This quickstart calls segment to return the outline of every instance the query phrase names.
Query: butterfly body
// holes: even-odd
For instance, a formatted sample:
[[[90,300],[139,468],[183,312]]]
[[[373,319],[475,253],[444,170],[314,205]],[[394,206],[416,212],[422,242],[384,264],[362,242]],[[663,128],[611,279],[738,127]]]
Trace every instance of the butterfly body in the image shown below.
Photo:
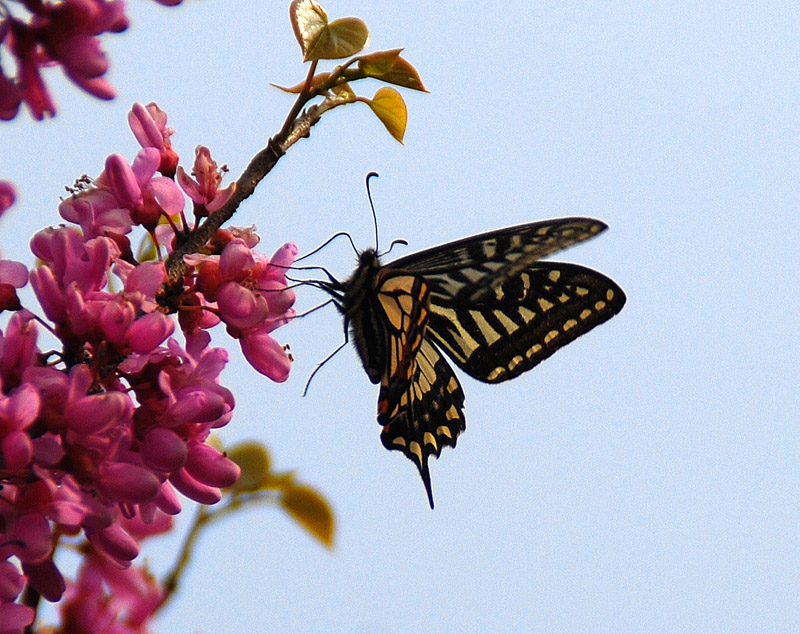
[[[540,261],[545,256],[596,235],[607,227],[604,223],[588,218],[561,218],[497,230],[425,250],[383,265],[372,248],[360,253],[357,268],[347,281],[326,280],[318,285],[333,296],[367,374],[373,383],[380,383],[378,422],[384,427],[380,437],[386,449],[402,451],[419,469],[432,508],[433,502],[428,457],[438,457],[445,446],[453,447],[465,426],[463,389],[442,352],[471,377],[489,383],[503,382],[522,374],[568,343],[619,312],[626,301],[622,289],[606,276],[580,265]]]

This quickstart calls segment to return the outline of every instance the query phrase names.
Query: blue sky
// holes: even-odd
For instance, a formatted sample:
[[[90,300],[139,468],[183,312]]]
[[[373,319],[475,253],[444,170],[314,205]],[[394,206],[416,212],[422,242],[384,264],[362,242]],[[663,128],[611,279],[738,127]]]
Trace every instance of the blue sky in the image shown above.
[[[225,442],[256,437],[269,445],[277,468],[292,469],[322,490],[335,506],[338,530],[334,552],[324,551],[275,509],[256,509],[213,528],[202,538],[180,595],[156,626],[161,633],[266,631],[307,632],[794,632],[800,628],[800,531],[798,343],[800,113],[800,14],[793,3],[506,2],[496,6],[442,1],[408,8],[403,2],[330,0],[324,4],[330,16],[359,15],[371,29],[370,51],[403,46],[431,94],[404,93],[410,114],[404,147],[392,140],[365,106],[338,109],[291,150],[234,219],[240,225],[257,224],[266,253],[290,239],[307,252],[337,231],[348,230],[361,248],[373,244],[373,228],[362,180],[369,170],[381,172],[372,189],[383,243],[406,238],[409,252],[494,228],[556,216],[589,215],[608,222],[610,231],[555,258],[592,266],[614,278],[629,295],[624,312],[513,382],[489,387],[462,375],[468,430],[431,468],[437,508],[430,511],[415,467],[400,454],[383,450],[374,416],[377,393],[349,348],[327,364],[301,399],[307,375],[341,340],[341,319],[334,309],[322,310],[278,332],[297,360],[288,384],[277,386],[250,371],[235,349],[224,380],[237,392],[237,417],[223,432]],[[282,123],[292,99],[268,84],[294,85],[305,75],[283,3],[189,1],[170,11],[150,2],[129,2],[133,25],[127,34],[104,38],[119,98],[107,105],[83,96],[50,73],[60,113],[45,125],[21,119],[0,128],[0,176],[18,182],[21,202],[0,226],[2,254],[31,263],[24,244],[34,228],[57,223],[57,197],[81,174],[97,175],[108,153],[136,154],[125,118],[132,101],[156,101],[168,112],[177,150],[187,164],[196,144],[204,144],[237,175]],[[339,240],[314,258],[343,279],[355,265],[351,247]],[[168,567],[176,541],[163,540],[145,553],[155,571]],[[325,299],[305,290],[297,299],[300,310]]]

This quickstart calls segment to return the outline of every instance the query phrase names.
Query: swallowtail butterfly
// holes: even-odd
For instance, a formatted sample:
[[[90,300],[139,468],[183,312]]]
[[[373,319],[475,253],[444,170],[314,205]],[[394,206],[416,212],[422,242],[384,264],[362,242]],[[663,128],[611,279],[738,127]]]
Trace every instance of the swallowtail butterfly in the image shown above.
[[[444,353],[462,370],[479,381],[494,383],[509,380],[530,369],[567,344],[620,312],[627,298],[616,282],[597,271],[575,264],[540,261],[544,257],[595,236],[607,228],[603,222],[589,218],[575,217],[541,221],[488,232],[409,255],[382,265],[374,248],[360,252],[357,270],[344,283],[331,278],[317,284],[331,295],[344,317],[346,337],[348,329],[370,381],[380,384],[377,421],[382,425],[381,439],[386,449],[402,451],[418,468],[430,502],[434,507],[428,459],[431,455],[438,458],[444,446],[455,447],[459,434],[465,430],[464,393]]]

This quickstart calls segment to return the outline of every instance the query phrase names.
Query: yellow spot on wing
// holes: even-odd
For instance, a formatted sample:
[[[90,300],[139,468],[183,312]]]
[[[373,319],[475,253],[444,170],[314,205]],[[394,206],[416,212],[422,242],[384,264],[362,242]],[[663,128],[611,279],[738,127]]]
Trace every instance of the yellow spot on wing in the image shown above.
[[[548,278],[553,282],[557,282],[559,280],[561,276],[561,272],[557,270],[553,270],[548,274]]]
[[[394,438],[392,442],[392,444],[405,447],[406,445],[406,440],[401,436],[397,436],[399,437]]]
[[[593,312],[589,309],[585,309],[581,312],[580,317],[580,319],[583,320],[587,319],[592,313]]]
[[[548,344],[559,335],[559,331],[555,330],[551,330],[545,335],[544,340],[545,344]]]
[[[438,449],[438,446],[435,438],[432,433],[428,432],[425,432],[424,437],[424,443],[432,445],[434,449]]]
[[[488,344],[492,344],[501,338],[500,334],[491,326],[481,312],[476,310],[470,310],[469,313],[475,322]]]
[[[463,362],[479,347],[478,343],[463,327],[457,318],[454,310],[445,308],[437,305],[432,307],[433,312],[444,317],[456,330],[454,338],[455,342],[460,348],[460,355],[458,350],[447,348],[453,353],[454,357]]]
[[[604,309],[606,305],[607,304],[603,301],[599,301],[595,303],[595,308],[598,312]]]
[[[530,358],[539,353],[542,349],[542,345],[538,344],[534,344],[526,353],[526,357]]]
[[[493,312],[494,316],[498,319],[505,329],[507,334],[511,334],[519,329],[519,325],[513,321],[501,310],[495,309]]]
[[[448,427],[443,425],[444,426],[439,426],[436,431],[437,435],[444,436],[448,438],[452,439],[452,436],[449,428]]]
[[[420,446],[417,441],[412,441],[409,446],[409,450],[418,458],[420,465],[423,463],[422,457],[422,451]]]
[[[574,319],[569,319],[564,325],[563,327],[564,331],[567,331],[576,326],[578,322]]]
[[[523,306],[518,306],[518,312],[520,316],[523,320],[526,325],[535,318],[537,314],[529,309]]]
[[[546,311],[553,307],[553,304],[547,300],[543,298],[538,298],[537,301],[542,311]]]

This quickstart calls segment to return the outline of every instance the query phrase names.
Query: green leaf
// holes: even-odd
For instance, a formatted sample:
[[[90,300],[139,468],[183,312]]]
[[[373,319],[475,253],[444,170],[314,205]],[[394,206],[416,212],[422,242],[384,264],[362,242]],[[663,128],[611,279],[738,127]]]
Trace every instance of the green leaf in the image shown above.
[[[326,499],[314,489],[305,485],[293,485],[285,489],[281,500],[281,504],[288,514],[310,533],[314,537],[324,544],[328,549],[333,547],[334,519],[332,510]]]
[[[402,144],[407,122],[407,111],[406,106],[402,97],[397,91],[391,88],[385,87],[378,90],[375,94],[372,100],[368,101],[369,106],[384,125],[389,133]]]
[[[290,5],[289,11],[293,29],[304,56],[304,61],[311,59],[308,55],[308,51],[312,48],[322,32],[328,26],[328,18],[322,6],[312,0],[294,0]]]
[[[365,47],[368,37],[368,30],[366,25],[362,20],[352,17],[348,17],[335,20],[322,29],[308,48],[305,54],[305,60],[320,59],[340,59],[354,55]]]
[[[258,442],[244,442],[233,447],[227,452],[227,456],[237,464],[241,470],[240,478],[232,488],[239,492],[251,492],[260,490],[269,481],[271,468],[268,450]]]
[[[329,23],[327,15],[322,6],[313,0],[294,0],[290,6],[290,17],[295,35],[303,53],[304,61],[324,59],[339,59],[351,56],[363,49],[369,36],[366,24],[358,18],[350,17],[337,19]]]

